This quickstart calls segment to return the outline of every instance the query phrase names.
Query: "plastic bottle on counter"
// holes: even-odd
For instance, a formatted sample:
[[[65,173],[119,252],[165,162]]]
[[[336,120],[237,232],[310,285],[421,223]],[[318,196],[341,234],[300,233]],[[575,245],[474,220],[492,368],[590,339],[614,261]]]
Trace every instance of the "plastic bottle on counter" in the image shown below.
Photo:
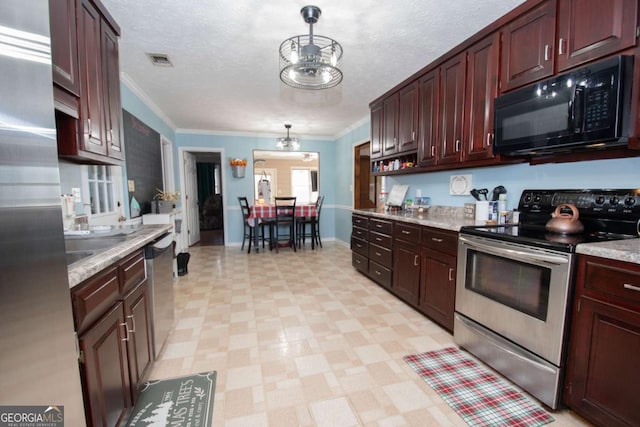
[[[504,211],[507,211],[507,195],[505,194],[500,194],[499,196],[497,209],[500,213]]]

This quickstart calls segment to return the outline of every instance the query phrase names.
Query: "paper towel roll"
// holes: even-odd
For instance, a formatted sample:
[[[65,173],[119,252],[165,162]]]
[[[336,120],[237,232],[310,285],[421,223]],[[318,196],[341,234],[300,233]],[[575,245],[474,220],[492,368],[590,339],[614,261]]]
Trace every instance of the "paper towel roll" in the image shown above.
[[[488,220],[489,212],[489,202],[487,201],[478,201],[476,202],[475,211],[475,220],[478,221],[486,221]]]

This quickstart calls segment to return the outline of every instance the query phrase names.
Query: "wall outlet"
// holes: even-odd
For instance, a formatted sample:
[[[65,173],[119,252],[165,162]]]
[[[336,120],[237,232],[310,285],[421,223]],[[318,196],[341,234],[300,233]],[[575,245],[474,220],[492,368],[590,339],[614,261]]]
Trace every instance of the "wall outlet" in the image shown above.
[[[71,191],[74,199],[74,203],[81,203],[82,201],[81,196],[81,192],[80,188],[72,188]]]
[[[416,191],[415,196],[417,197],[421,197],[422,195],[421,189],[416,189]]]

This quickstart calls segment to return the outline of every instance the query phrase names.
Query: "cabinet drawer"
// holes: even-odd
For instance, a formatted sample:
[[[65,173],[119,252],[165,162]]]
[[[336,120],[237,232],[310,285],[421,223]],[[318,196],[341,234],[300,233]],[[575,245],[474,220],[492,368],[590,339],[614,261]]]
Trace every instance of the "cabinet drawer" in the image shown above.
[[[595,257],[581,257],[584,270],[584,284],[585,290],[595,292],[609,298],[613,298],[618,302],[628,306],[631,304],[640,309],[640,266],[628,263],[606,260]]]
[[[356,237],[362,240],[368,241],[368,231],[366,228],[362,228],[358,226],[353,226],[352,229],[352,233],[353,237]]]
[[[363,256],[368,256],[368,244],[366,241],[353,237],[352,236],[352,241],[351,245],[352,247],[352,251],[357,253]]]
[[[420,242],[420,226],[414,226],[404,223],[396,222],[394,229],[394,238],[402,240],[408,242],[419,244]]]
[[[391,235],[393,230],[393,226],[392,222],[376,219],[370,219],[369,224],[369,230],[384,234]]]
[[[135,252],[122,260],[118,263],[119,267],[120,281],[121,288],[120,289],[121,294],[124,294],[141,282],[146,278],[144,252],[141,250]]]
[[[369,246],[369,250],[368,255],[370,260],[389,268],[393,267],[392,266],[392,253],[391,249],[386,248],[370,243]]]
[[[352,224],[359,227],[368,228],[368,224],[369,222],[368,218],[363,216],[357,215],[353,214],[355,215],[352,215]]]
[[[369,235],[369,240],[371,243],[375,243],[376,245],[389,249],[393,248],[392,247],[392,237],[389,235],[377,233],[372,231]]]
[[[368,273],[368,260],[366,257],[355,252],[352,252],[352,266],[358,270],[364,273]]]
[[[118,268],[114,266],[107,269],[74,288],[71,294],[74,316],[75,328],[78,333],[82,332],[112,307],[119,298]]]
[[[390,269],[383,266],[373,261],[369,261],[369,277],[381,285],[391,289],[392,283],[392,273]]]
[[[424,228],[422,231],[422,237],[421,242],[423,246],[428,248],[453,255],[457,254],[458,237],[457,233],[438,230],[431,228]]]

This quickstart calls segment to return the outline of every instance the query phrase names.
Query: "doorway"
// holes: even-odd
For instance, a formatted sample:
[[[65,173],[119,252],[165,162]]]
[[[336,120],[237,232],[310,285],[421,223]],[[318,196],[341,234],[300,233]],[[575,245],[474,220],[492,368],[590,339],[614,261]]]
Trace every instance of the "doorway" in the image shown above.
[[[222,164],[223,152],[210,149],[180,147],[181,161],[180,168],[181,188],[183,189],[182,200],[187,236],[188,246],[201,246],[224,245],[226,225],[224,215],[224,169]]]
[[[376,208],[376,181],[375,177],[371,172],[370,141],[354,147],[354,208],[359,209]]]

